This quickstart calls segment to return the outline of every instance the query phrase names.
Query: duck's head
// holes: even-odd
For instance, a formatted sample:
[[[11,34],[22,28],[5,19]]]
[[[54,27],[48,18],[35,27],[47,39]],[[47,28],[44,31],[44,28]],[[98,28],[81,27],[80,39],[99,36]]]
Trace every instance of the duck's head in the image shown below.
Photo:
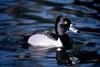
[[[68,18],[61,15],[56,18],[55,29],[56,32],[59,36],[59,34],[62,35],[67,31],[65,30],[70,30],[74,32],[77,32],[79,30],[75,29],[75,28],[71,22],[72,21]]]
[[[68,30],[70,27],[71,21],[67,18],[66,18],[61,15],[56,18],[55,28],[56,34],[61,35],[63,35],[67,29]]]
[[[61,25],[63,26],[61,27],[69,28],[71,23],[71,20],[68,18],[61,15],[57,17],[56,20],[56,24]]]

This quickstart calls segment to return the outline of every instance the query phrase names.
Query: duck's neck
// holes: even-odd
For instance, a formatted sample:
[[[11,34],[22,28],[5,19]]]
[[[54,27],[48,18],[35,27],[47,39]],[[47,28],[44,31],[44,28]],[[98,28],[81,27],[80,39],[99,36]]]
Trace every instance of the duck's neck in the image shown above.
[[[65,33],[63,27],[59,24],[58,23],[57,30],[58,35],[64,35]]]
[[[56,23],[55,26],[55,31],[57,35],[64,35],[65,34],[65,30],[63,25],[64,25],[61,19],[60,22]]]

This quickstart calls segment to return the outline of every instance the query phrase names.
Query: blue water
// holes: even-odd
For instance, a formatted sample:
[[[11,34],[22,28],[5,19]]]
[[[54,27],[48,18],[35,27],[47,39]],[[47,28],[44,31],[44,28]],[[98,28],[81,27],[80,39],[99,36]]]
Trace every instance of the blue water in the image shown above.
[[[76,41],[72,44],[77,44],[83,45],[82,43],[88,42],[88,44],[80,48],[79,51],[86,51],[91,52],[95,51],[98,54],[100,54],[100,31],[99,33],[100,27],[100,18],[99,20],[100,14],[100,9],[99,11],[100,5],[100,1],[98,0],[0,0],[0,67],[67,67],[64,65],[57,65],[55,57],[56,53],[55,48],[51,49],[45,49],[37,47],[30,47],[29,49],[25,49],[21,48],[21,39],[22,39],[21,35],[29,35],[35,31],[41,30],[45,30],[53,31],[54,29],[54,25],[55,17],[61,14],[70,18],[73,24],[79,29],[81,33],[75,34],[69,31],[68,33],[73,40]],[[91,63],[83,63],[75,65],[73,66],[76,67],[100,67],[100,64],[98,63],[93,62]]]

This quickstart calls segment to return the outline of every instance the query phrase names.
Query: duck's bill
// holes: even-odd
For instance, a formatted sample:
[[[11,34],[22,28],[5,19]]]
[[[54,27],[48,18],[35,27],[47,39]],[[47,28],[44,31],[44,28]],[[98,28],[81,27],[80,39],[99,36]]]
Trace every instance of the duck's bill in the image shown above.
[[[75,33],[78,33],[78,30],[73,26],[75,25],[71,24],[70,25],[69,31],[70,30]]]

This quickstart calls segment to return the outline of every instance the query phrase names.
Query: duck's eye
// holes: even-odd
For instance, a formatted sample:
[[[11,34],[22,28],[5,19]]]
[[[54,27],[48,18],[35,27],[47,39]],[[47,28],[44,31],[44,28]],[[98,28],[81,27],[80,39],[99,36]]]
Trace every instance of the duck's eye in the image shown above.
[[[65,21],[64,20],[64,24],[67,24],[69,22]]]

